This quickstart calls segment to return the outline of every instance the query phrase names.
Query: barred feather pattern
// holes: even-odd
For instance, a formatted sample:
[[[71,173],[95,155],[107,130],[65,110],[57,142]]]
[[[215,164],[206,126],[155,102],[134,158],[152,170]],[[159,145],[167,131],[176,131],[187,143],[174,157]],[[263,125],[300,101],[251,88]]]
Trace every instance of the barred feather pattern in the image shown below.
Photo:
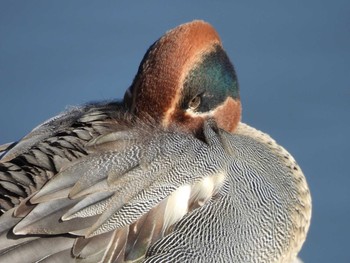
[[[0,218],[0,261],[22,262],[23,258],[30,262],[286,262],[293,262],[306,237],[311,215],[311,199],[305,178],[293,158],[267,135],[241,123],[234,135],[217,129],[213,123],[205,124],[203,141],[176,130],[167,132],[149,123],[132,123],[126,113],[113,113],[120,105],[113,102],[74,109],[40,126],[16,145],[6,151],[0,163],[1,206],[4,213]]]
[[[222,132],[221,140],[232,158],[228,159],[227,170],[227,179],[218,192],[211,200],[201,207],[185,216],[181,221],[176,224],[172,233],[155,243],[148,251],[145,262],[166,262],[170,258],[177,262],[300,262],[297,255],[306,237],[310,222],[311,214],[311,196],[304,175],[292,156],[269,136],[246,125],[241,123],[236,134],[232,135]]]
[[[0,214],[8,210],[17,205],[28,196],[39,189],[59,171],[66,165],[88,154],[85,144],[103,133],[108,132],[108,126],[106,122],[111,121],[116,118],[116,114],[122,114],[117,110],[123,107],[116,102],[108,103],[94,103],[79,107],[75,107],[49,120],[36,128],[17,143],[10,144],[0,152]]]

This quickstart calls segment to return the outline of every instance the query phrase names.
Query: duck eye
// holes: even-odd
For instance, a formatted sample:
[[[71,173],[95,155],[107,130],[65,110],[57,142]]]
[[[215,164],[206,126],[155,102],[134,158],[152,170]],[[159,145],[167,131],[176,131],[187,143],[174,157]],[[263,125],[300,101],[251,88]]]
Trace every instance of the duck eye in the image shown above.
[[[199,95],[195,97],[189,102],[189,105],[188,105],[190,109],[194,110],[198,108],[201,102],[201,98]]]

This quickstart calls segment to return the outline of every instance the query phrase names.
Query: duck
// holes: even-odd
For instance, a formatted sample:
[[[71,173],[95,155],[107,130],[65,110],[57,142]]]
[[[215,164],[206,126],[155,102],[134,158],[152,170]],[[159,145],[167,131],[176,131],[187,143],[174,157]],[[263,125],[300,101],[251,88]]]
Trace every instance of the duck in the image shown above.
[[[150,46],[142,60],[132,84],[126,91],[123,100],[95,102],[71,108],[41,124],[17,142],[0,146],[0,262],[298,262],[298,254],[306,238],[311,219],[311,196],[304,174],[292,156],[268,135],[241,122],[241,107],[238,80],[233,66],[222,45],[219,35],[209,23],[197,20],[181,25],[167,32]]]

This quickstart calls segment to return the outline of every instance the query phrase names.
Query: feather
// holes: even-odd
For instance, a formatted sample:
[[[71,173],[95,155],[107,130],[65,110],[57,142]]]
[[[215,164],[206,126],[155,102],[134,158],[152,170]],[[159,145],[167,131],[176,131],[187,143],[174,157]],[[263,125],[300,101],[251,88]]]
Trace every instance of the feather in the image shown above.
[[[64,251],[70,250],[73,245],[74,238],[62,237],[48,237],[44,239],[38,238],[30,240],[26,242],[21,244],[14,249],[8,251],[0,256],[2,262],[19,262],[18,259],[25,259],[26,262],[39,262],[57,253]],[[64,262],[72,262],[71,258],[66,258]],[[57,262],[62,262],[61,260]]]
[[[84,229],[88,227],[96,221],[96,218],[92,217],[87,218],[83,220],[79,219],[73,219],[69,221],[61,221],[62,213],[63,213],[71,208],[75,204],[80,200],[59,199],[43,203],[38,204],[22,221],[17,224],[13,230],[14,233],[18,235],[35,234],[47,234],[51,235],[56,234],[70,233],[68,232]]]

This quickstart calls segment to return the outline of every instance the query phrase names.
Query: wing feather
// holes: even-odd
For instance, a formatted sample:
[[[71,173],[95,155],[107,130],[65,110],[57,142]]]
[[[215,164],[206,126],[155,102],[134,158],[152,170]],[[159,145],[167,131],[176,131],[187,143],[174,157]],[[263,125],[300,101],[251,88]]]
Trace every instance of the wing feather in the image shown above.
[[[14,166],[11,171],[0,172],[0,185],[13,195],[3,195],[0,200],[19,205],[14,209],[10,209],[0,217],[0,260],[19,262],[20,256],[33,261],[46,261],[69,262],[74,258],[75,262],[137,262],[147,256],[149,261],[163,260],[178,261],[196,257],[209,260],[207,246],[197,247],[201,244],[210,243],[213,238],[219,245],[214,249],[229,249],[227,244],[245,243],[246,234],[256,225],[254,220],[249,224],[244,224],[242,214],[251,211],[261,221],[259,206],[263,207],[268,214],[274,212],[273,205],[280,205],[280,200],[273,201],[271,206],[264,198],[256,200],[256,196],[270,197],[278,187],[271,187],[272,183],[266,181],[279,173],[288,174],[296,167],[294,163],[284,163],[283,152],[272,142],[245,127],[238,128],[238,135],[227,134],[211,124],[205,124],[203,140],[196,139],[193,135],[185,134],[180,131],[167,131],[145,124],[134,129],[124,129],[116,122],[101,122],[97,133],[90,137],[91,133],[78,125],[73,129],[86,131],[77,140],[89,138],[89,142],[77,143],[73,137],[66,135],[63,144],[59,138],[45,138],[65,147],[65,154],[52,144],[23,152],[17,149],[13,154],[20,158],[24,156],[27,162],[53,162],[39,167],[17,185],[13,186],[20,174],[27,174],[27,170],[23,170]],[[102,119],[100,113],[88,112],[78,118],[79,122],[89,122]],[[279,186],[284,191],[295,183],[279,179]],[[237,200],[250,200],[243,209]],[[235,247],[239,257],[246,253],[239,247]],[[244,233],[239,233],[240,228],[249,227]],[[1,162],[0,167],[4,167],[9,163]],[[56,152],[62,159],[54,159]],[[288,198],[289,191],[282,198]],[[85,152],[81,152],[79,147],[83,147]],[[40,252],[32,253],[41,247]],[[248,183],[246,178],[252,178]]]

